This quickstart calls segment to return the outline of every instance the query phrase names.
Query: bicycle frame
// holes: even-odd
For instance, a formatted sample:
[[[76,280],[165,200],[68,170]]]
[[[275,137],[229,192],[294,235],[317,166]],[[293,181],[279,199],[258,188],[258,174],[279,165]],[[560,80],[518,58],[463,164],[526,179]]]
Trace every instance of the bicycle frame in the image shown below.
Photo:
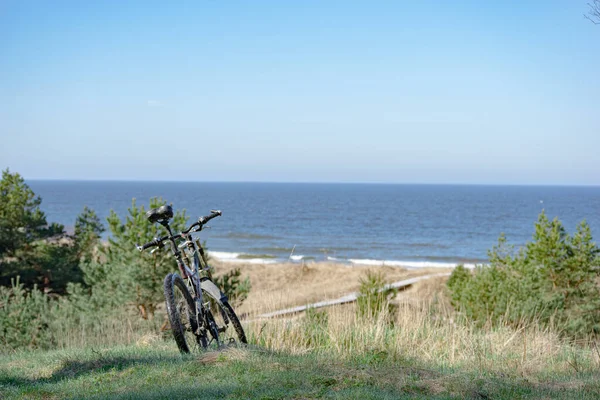
[[[204,261],[206,261],[202,247],[196,248],[196,245],[192,239],[191,233],[177,235],[185,241],[178,246],[175,240],[175,238],[167,221],[159,221],[168,231],[171,244],[171,249],[174,256],[183,279],[187,281],[189,286],[193,289],[193,297],[196,304],[196,311],[199,324],[203,315],[201,315],[202,309],[203,296],[201,288],[200,271],[200,259],[198,256],[199,251]],[[181,252],[179,248],[186,246],[193,255],[193,269],[190,269],[185,263]]]
[[[189,253],[191,253],[193,257],[192,264],[192,269],[188,268],[181,255],[178,261],[178,265],[183,278],[188,280],[189,285],[194,289],[196,295],[202,300],[202,293],[201,289],[202,283],[202,279],[200,276],[200,271],[205,271],[210,278],[210,267],[207,262],[204,252],[204,250],[199,242],[199,239],[193,240],[190,233],[181,237],[185,240],[179,247],[187,246]]]
[[[228,300],[225,294],[213,283],[209,265],[205,255],[204,250],[198,239],[192,239],[192,232],[179,234],[178,237],[184,240],[178,247],[167,221],[164,223],[160,222],[169,232],[172,252],[176,260],[183,279],[187,280],[188,286],[192,288],[194,301],[196,302],[196,309],[198,321],[201,321],[203,306],[203,289],[211,295],[215,300],[222,302]],[[193,269],[189,268],[184,261],[180,248],[186,247],[193,256]],[[207,277],[200,277],[200,271],[206,271]]]

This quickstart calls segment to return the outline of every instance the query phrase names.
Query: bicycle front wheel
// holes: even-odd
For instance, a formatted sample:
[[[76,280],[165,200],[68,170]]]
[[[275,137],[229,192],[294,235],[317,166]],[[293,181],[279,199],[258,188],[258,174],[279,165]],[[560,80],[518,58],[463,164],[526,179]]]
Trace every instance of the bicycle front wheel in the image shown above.
[[[212,293],[203,290],[205,296],[207,296],[209,300],[210,309],[216,323],[220,342],[225,346],[233,344],[247,344],[247,339],[242,326],[233,308],[228,301],[222,298],[218,299],[215,298]]]
[[[170,273],[165,277],[164,284],[164,293],[166,301],[167,312],[172,332],[176,343],[179,349],[183,353],[189,353],[191,349],[195,348],[197,344],[197,339],[195,334],[198,328],[198,323],[196,319],[196,306],[182,278],[177,273]]]

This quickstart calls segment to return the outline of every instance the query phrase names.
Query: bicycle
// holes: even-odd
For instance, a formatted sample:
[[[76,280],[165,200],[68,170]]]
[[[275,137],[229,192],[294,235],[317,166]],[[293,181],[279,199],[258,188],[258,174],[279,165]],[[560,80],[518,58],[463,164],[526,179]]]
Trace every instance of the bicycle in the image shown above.
[[[199,239],[193,239],[191,234],[202,231],[208,221],[222,215],[221,211],[212,209],[210,215],[201,217],[185,230],[174,235],[168,221],[173,217],[173,209],[169,204],[150,210],[145,214],[150,223],[159,223],[167,230],[168,235],[153,240],[143,245],[135,245],[140,252],[155,246],[152,252],[162,249],[168,241],[181,274],[169,273],[164,280],[164,290],[168,318],[175,341],[181,353],[190,353],[190,344],[195,344],[207,350],[214,342],[217,348],[239,342],[243,344],[247,343],[245,332],[227,297],[213,281],[210,267]],[[236,339],[230,328],[235,331]],[[176,240],[182,240],[178,245]],[[187,267],[191,264],[192,268]]]

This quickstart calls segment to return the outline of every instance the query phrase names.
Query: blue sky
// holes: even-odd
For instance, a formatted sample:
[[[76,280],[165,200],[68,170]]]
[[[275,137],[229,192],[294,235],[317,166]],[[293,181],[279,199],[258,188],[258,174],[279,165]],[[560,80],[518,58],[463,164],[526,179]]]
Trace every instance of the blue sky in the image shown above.
[[[176,2],[36,2],[0,1],[0,168],[8,167],[30,179],[133,179],[138,180],[364,182],[530,184],[600,184],[600,28],[585,19],[586,1],[394,1],[378,2],[328,1]]]

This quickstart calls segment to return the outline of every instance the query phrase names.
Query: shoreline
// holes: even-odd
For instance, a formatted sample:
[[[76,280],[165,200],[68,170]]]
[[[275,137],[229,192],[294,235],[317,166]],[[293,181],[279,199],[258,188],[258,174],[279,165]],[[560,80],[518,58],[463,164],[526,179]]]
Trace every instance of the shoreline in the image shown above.
[[[301,255],[292,255],[288,258],[267,254],[254,254],[220,251],[214,251],[208,250],[209,257],[221,263],[242,264],[261,264],[265,265],[274,264],[296,264],[300,265],[309,264],[311,265],[325,263],[341,265],[348,267],[392,267],[408,269],[441,268],[440,269],[454,268],[462,264],[465,268],[472,269],[479,265],[486,265],[486,262],[478,262],[475,260],[454,261],[402,260],[359,259],[351,258],[332,257],[328,256],[320,261],[314,257]]]
[[[280,264],[303,265],[332,264],[341,265],[347,267],[384,267],[403,268],[409,270],[414,270],[430,268],[435,269],[455,269],[459,264],[468,269],[472,269],[482,265],[488,265],[487,260],[461,259],[457,257],[457,259],[429,260],[421,260],[409,259],[405,260],[383,259],[361,258],[348,258],[327,256],[322,258],[298,254],[287,257],[282,257],[271,254],[257,254],[238,252],[207,250],[210,259],[215,260],[222,264],[235,264],[270,265]],[[99,242],[104,246],[108,245],[108,239],[103,239]]]

